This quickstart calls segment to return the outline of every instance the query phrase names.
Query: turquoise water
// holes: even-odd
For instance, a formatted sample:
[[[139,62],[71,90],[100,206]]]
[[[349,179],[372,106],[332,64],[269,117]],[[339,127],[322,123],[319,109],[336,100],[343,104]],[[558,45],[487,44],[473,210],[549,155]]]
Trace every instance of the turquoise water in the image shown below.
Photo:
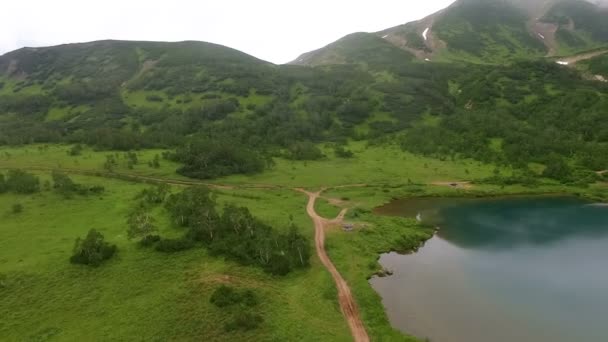
[[[490,200],[444,199],[411,200],[397,201],[377,210],[382,213],[410,216],[421,213],[422,219],[439,226],[442,230],[416,253],[410,255],[384,254],[380,261],[383,266],[394,271],[394,275],[386,278],[374,278],[370,282],[382,298],[391,323],[400,330],[436,342],[492,342],[532,341],[537,342],[608,341],[608,207],[592,205],[573,198],[538,198],[507,198]]]

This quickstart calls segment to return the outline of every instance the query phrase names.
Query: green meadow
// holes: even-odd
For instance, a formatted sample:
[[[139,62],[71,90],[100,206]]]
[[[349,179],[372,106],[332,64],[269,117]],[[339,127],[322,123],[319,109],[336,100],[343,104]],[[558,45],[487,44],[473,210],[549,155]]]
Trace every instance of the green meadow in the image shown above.
[[[103,166],[106,155],[116,155],[118,163],[112,172],[170,180],[187,179],[174,173],[179,165],[163,159],[157,169],[147,164],[163,150],[137,150],[139,162],[130,169],[122,152],[100,152],[85,148],[79,156],[69,156],[69,145],[32,145],[19,148],[0,148],[0,173],[16,167],[29,170],[39,176],[43,184],[41,192],[30,195],[5,193],[0,195],[0,314],[0,334],[5,341],[40,340],[70,341],[74,340],[287,341],[349,341],[352,337],[339,309],[335,284],[315,255],[311,259],[311,267],[282,277],[270,275],[254,267],[245,267],[220,257],[212,256],[203,248],[168,254],[142,247],[127,238],[127,216],[139,192],[151,185],[114,179]],[[431,184],[437,182],[481,180],[495,173],[495,166],[468,160],[442,161],[404,153],[396,147],[369,146],[364,142],[351,142],[348,147],[355,153],[352,159],[335,158],[329,148],[323,148],[326,157],[318,161],[295,161],[275,159],[275,167],[258,175],[225,177],[212,182],[233,186],[213,190],[219,204],[234,204],[247,207],[265,223],[280,229],[292,221],[313,244],[313,226],[305,211],[307,198],[292,188],[303,187],[315,190],[328,187],[316,204],[316,211],[325,218],[335,218],[342,208],[350,208],[345,220],[355,224],[354,232],[345,232],[336,227],[327,232],[326,247],[329,255],[351,287],[370,337],[378,341],[414,341],[390,327],[379,297],[366,280],[381,269],[377,261],[379,253],[392,250],[409,251],[431,236],[432,232],[410,219],[380,217],[373,214],[372,209],[395,198],[418,196],[492,196],[521,193],[574,193],[590,197],[603,197],[607,186],[599,183],[586,188],[569,187],[548,181],[536,187],[475,184],[469,190]],[[256,310],[264,320],[256,330],[228,332],[223,327],[240,308],[221,309],[210,303],[211,293],[221,285],[254,290],[261,300]],[[108,242],[118,245],[118,255],[97,268],[70,264],[69,260],[76,237],[84,237],[91,228],[99,230]],[[76,183],[106,187],[102,194],[65,198],[45,186],[52,169],[64,169]],[[153,211],[162,237],[178,237],[183,230],[172,225],[166,211],[159,206]],[[16,213],[11,209],[18,203],[24,210]],[[181,191],[183,186],[171,186],[172,193]],[[245,185],[273,185],[254,189]],[[506,174],[511,170],[499,169]]]

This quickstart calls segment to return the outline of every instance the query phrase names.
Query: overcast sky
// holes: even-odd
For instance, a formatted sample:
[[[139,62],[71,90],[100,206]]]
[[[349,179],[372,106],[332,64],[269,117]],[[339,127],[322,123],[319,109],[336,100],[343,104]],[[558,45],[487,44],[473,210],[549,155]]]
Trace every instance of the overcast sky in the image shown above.
[[[189,0],[154,1],[128,0],[8,0],[2,1],[0,23],[0,54],[25,46],[34,47],[106,39],[178,41],[185,40],[201,40],[225,45],[275,63],[283,63],[293,60],[300,54],[326,45],[349,33],[361,31],[377,31],[421,18],[449,5],[454,0],[299,0]]]

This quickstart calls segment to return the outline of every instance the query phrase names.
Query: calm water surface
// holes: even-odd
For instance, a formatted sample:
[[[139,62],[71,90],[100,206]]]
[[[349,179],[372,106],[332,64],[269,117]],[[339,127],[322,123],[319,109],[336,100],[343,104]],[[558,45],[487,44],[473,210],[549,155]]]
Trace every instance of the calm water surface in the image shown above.
[[[417,253],[409,255],[384,254],[380,261],[383,266],[395,272],[392,277],[371,279],[371,284],[381,296],[392,324],[402,331],[437,342],[502,342],[523,341],[546,342],[608,342],[608,207],[591,205],[574,198],[532,198],[509,198],[486,200],[452,199],[429,199],[397,201],[377,210],[385,214],[415,216],[420,212],[422,219],[442,227],[439,234],[430,240]]]

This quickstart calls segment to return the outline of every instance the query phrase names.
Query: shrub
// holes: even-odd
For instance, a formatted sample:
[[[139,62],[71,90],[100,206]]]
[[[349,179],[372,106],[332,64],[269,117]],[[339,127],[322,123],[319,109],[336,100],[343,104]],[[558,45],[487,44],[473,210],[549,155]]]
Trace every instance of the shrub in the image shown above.
[[[241,291],[237,290],[232,287],[224,285],[222,285],[215,290],[210,299],[211,303],[221,308],[237,304],[242,304],[249,307],[253,307],[259,304],[258,296],[252,290],[248,289]]]
[[[318,160],[323,158],[324,156],[320,149],[311,142],[297,142],[290,146],[287,157],[294,160]]]
[[[73,156],[78,156],[82,154],[82,152],[83,148],[81,144],[77,144],[73,146],[68,151],[68,155]]]
[[[146,100],[152,102],[163,102],[163,98],[162,97],[158,95],[152,94],[153,95],[148,95],[146,96]]]
[[[8,172],[8,176],[6,180],[6,186],[7,190],[17,193],[25,194],[29,194],[37,192],[40,190],[40,183],[39,178],[22,170],[11,170]]]
[[[245,331],[253,330],[259,327],[259,326],[263,321],[263,319],[260,315],[247,312],[241,312],[236,315],[233,321],[230,322],[225,325],[224,328],[227,332],[240,330]]]
[[[73,182],[71,178],[65,174],[61,172],[57,171],[53,171],[52,174],[53,183],[53,187],[58,193],[67,198],[71,196],[73,192],[77,191],[78,185]]]
[[[335,156],[339,158],[344,158],[346,159],[354,157],[354,153],[352,151],[344,149],[345,148],[341,146],[337,146],[334,150]]]
[[[0,173],[0,194],[6,192],[8,189],[7,183],[6,183],[4,175]]]
[[[176,239],[161,239],[156,246],[156,250],[162,252],[170,253],[182,251],[190,249],[194,247],[194,243],[192,240],[185,238],[180,238]]]
[[[153,245],[161,240],[161,237],[157,235],[150,235],[143,237],[140,242],[140,245],[144,247],[148,247]]]
[[[12,209],[12,213],[17,214],[22,212],[23,210],[23,205],[16,203],[17,204],[13,204]]]
[[[104,241],[104,236],[93,228],[88,233],[85,239],[78,238],[76,239],[72,257],[70,258],[70,262],[76,264],[82,264],[97,267],[104,261],[109,259],[114,256],[117,250],[117,247]]]
[[[235,304],[239,303],[241,299],[240,296],[234,288],[224,285],[219,286],[213,293],[210,299],[210,302],[220,308],[229,306]]]

